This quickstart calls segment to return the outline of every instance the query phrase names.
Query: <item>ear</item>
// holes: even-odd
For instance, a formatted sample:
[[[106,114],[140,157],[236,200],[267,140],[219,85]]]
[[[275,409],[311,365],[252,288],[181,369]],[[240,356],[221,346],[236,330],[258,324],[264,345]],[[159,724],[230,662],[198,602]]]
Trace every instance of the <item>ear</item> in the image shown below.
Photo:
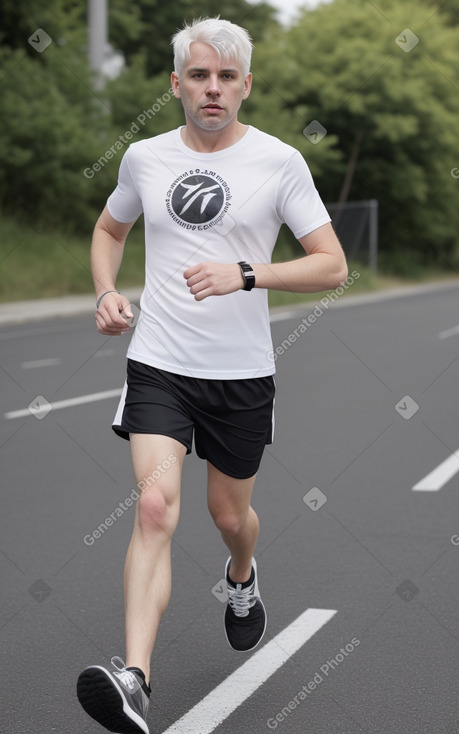
[[[178,75],[174,70],[171,74],[171,87],[173,91],[173,93],[176,98],[180,98],[180,90],[179,79]]]
[[[244,81],[244,89],[242,98],[246,100],[251,91],[253,76],[252,78],[252,73],[250,72]]]

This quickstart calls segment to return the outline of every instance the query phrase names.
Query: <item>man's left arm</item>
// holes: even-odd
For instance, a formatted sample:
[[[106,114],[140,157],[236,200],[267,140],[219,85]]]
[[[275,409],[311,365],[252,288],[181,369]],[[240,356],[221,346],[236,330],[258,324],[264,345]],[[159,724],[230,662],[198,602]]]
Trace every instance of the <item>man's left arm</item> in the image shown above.
[[[255,287],[300,293],[317,292],[334,289],[346,280],[348,272],[346,261],[342,248],[331,224],[327,223],[298,240],[307,254],[303,257],[285,262],[268,264],[256,263],[251,263],[255,276]]]
[[[348,271],[344,254],[337,237],[330,223],[326,223],[298,240],[307,254],[303,257],[282,263],[250,263],[255,275],[255,287],[300,293],[317,292],[334,289],[346,280]],[[223,264],[206,262],[190,267],[185,271],[184,276],[191,293],[198,302],[211,295],[224,295],[244,288],[245,282],[238,264]]]

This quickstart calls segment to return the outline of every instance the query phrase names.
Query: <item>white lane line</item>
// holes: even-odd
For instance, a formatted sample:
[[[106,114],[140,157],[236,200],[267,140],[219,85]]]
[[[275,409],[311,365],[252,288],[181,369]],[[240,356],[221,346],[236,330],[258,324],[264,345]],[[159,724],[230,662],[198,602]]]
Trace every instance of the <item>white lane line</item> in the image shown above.
[[[286,628],[257,652],[245,663],[235,671],[189,711],[166,730],[163,734],[189,734],[194,731],[203,734],[210,734],[237,708],[248,698],[317,632],[323,626],[336,614],[337,610],[319,609],[309,609],[304,612]]]
[[[287,320],[296,317],[298,318],[299,315],[297,311],[284,311],[286,312],[275,313],[270,315],[270,322],[272,323]]]
[[[459,325],[443,331],[438,334],[438,338],[443,339],[459,334]]]
[[[54,402],[50,404],[51,406],[50,410],[55,410],[87,403],[95,402],[120,396],[122,392],[122,389],[115,389],[81,396]],[[34,413],[28,408],[20,410],[11,411],[4,414],[5,419],[12,419],[30,416]]]
[[[59,358],[49,358],[47,359],[28,361],[22,362],[20,366],[23,369],[31,369],[60,365],[63,361]]]
[[[453,478],[455,474],[459,472],[459,449],[449,457],[431,472],[421,480],[413,487],[413,491],[438,491],[442,489],[445,484]]]

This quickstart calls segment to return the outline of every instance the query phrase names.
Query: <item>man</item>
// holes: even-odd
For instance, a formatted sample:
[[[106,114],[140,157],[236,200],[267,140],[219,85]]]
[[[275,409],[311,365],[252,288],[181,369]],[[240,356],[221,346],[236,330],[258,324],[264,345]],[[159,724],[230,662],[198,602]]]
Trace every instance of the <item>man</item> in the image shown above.
[[[95,227],[91,256],[97,299],[96,323],[101,335],[118,335],[129,331],[132,314],[128,300],[115,289],[127,234],[141,213],[145,214],[146,282],[141,301],[141,315],[129,345],[127,381],[112,428],[130,441],[134,473],[140,491],[134,529],[125,564],[126,667],[118,657],[111,660],[117,671],[94,665],[82,672],[78,682],[78,698],[87,712],[111,732],[148,732],[146,721],[150,692],[149,679],[150,661],[160,620],[169,601],[171,581],[170,543],[178,520],[181,473],[185,455],[191,451],[193,436],[197,455],[207,461],[209,511],[230,553],[225,569],[229,599],[224,621],[227,640],[235,650],[251,651],[260,641],[266,628],[266,613],[260,597],[254,553],[259,530],[257,516],[249,502],[265,444],[271,443],[274,390],[272,352],[266,289],[306,292],[333,289],[347,277],[345,258],[302,156],[293,147],[238,121],[238,110],[251,91],[250,61],[252,45],[246,30],[226,21],[210,18],[185,27],[173,37],[175,70],[171,77],[173,91],[183,104],[186,126],[130,146],[121,163],[119,181]],[[271,264],[271,254],[282,222],[286,222],[302,245],[307,255],[294,261]]]

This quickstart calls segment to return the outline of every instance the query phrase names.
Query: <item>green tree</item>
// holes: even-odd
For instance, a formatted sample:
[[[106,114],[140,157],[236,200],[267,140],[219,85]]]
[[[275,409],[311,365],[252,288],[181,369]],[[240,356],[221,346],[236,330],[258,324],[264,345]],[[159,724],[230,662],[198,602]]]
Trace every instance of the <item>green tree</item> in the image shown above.
[[[196,18],[220,16],[225,19],[246,27],[256,41],[261,40],[269,30],[276,25],[274,8],[264,1],[254,5],[243,0],[233,0],[222,9],[221,0],[177,0],[168,4],[160,0],[138,0],[127,8],[124,0],[110,0],[110,38],[113,45],[124,52],[129,64],[141,50],[145,55],[147,76],[152,76],[164,71],[172,71],[172,50],[169,42],[173,34],[182,27],[184,21],[189,22]]]
[[[0,7],[0,41],[3,48],[21,50],[30,57],[36,59],[36,50],[28,43],[28,39],[37,28],[43,28],[51,38],[56,41],[67,34],[81,28],[84,21],[84,5],[76,0],[20,0],[2,0]]]
[[[457,122],[459,111],[459,30],[450,24],[437,6],[412,0],[400,4],[395,0],[380,0],[375,4],[360,0],[336,0],[331,4],[304,12],[297,25],[260,50],[256,66],[262,70],[267,92],[274,87],[284,99],[286,108],[302,120],[299,127],[317,119],[327,130],[327,136],[316,146],[309,144],[311,154],[318,154],[320,148],[331,141],[340,158],[332,161],[332,167],[318,172],[317,183],[324,198],[330,202],[345,196],[354,200],[376,198],[380,203],[380,240],[382,249],[398,257],[400,252],[433,264],[452,264],[458,240],[459,212],[457,205],[457,183],[449,173],[457,164]]]
[[[124,0],[109,0],[110,40],[113,46],[126,54],[127,64],[121,76],[100,92],[95,91],[87,57],[87,4],[75,0],[4,0],[0,6],[0,114],[5,122],[0,131],[0,154],[3,164],[0,173],[0,209],[6,214],[13,214],[42,228],[56,224],[87,232],[113,186],[121,157],[129,142],[160,133],[184,122],[180,103],[172,99],[142,125],[137,117],[153,106],[158,98],[166,99],[172,62],[170,38],[185,19],[216,14],[221,10],[215,0],[197,0],[192,4],[186,0],[167,4],[153,0],[137,0],[127,7]],[[267,27],[274,25],[272,8],[264,3],[254,7],[243,0],[235,0],[225,14],[229,19],[247,23],[252,33],[261,35]],[[44,34],[36,29],[43,29],[52,43],[43,49],[40,42]],[[127,139],[125,133],[132,129],[135,136]],[[104,158],[106,150],[111,151],[109,160]],[[122,138],[122,145],[112,151]],[[89,169],[90,178],[82,173]]]
[[[13,215],[41,229],[57,224],[70,229],[89,230],[100,204],[99,193],[89,187],[82,170],[97,158],[100,142],[110,138],[110,110],[106,101],[92,90],[92,80],[87,61],[87,31],[80,3],[69,0],[26,0],[22,3],[5,0],[1,7],[2,45],[0,52],[0,116],[5,122],[0,131],[0,154],[2,161],[0,172],[0,207],[3,214]]]
[[[459,0],[448,0],[442,3],[438,7],[438,12],[442,14],[451,24],[455,25],[459,25]]]

